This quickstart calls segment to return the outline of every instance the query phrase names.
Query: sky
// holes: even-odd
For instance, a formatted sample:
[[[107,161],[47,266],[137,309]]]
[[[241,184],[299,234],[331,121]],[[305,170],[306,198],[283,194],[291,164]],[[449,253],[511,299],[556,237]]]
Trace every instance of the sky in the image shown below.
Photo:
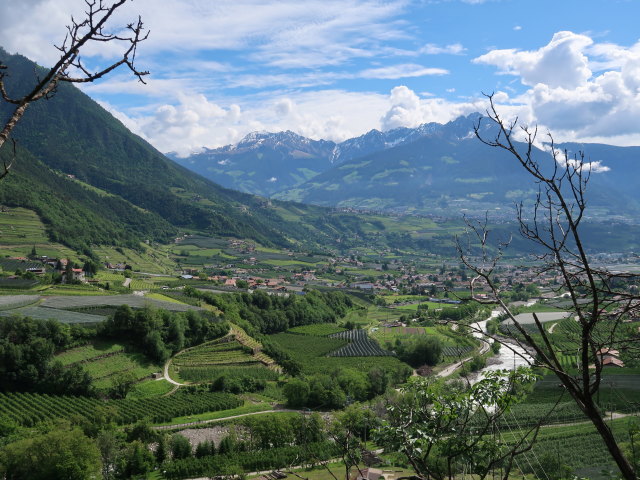
[[[374,129],[387,130],[430,122],[445,122],[486,108],[485,93],[493,93],[501,115],[552,133],[558,141],[600,142],[621,145],[640,145],[640,2],[636,0],[302,0],[132,0],[118,10],[108,26],[113,32],[140,16],[151,35],[138,49],[137,67],[151,72],[143,86],[125,69],[119,69],[101,81],[81,86],[82,90],[161,151],[184,155],[237,142],[252,131],[292,131],[311,138],[341,141]],[[81,19],[85,0],[0,0],[0,45],[12,53],[20,53],[46,67],[54,63],[71,15]],[[93,70],[117,58],[123,48],[113,44],[88,45],[82,56]]]

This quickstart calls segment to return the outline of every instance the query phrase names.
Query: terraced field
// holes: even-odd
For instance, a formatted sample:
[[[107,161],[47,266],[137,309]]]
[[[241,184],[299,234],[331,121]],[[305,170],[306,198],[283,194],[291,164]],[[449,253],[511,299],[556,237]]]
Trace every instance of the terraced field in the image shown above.
[[[172,363],[177,366],[221,365],[259,364],[258,360],[253,356],[251,350],[243,345],[237,340],[226,341],[229,337],[225,337],[225,341],[218,340],[206,343],[188,350],[176,356]]]
[[[142,379],[162,370],[162,366],[152,363],[142,353],[118,353],[112,356],[104,357],[95,359],[82,364],[82,367],[91,375],[94,380],[94,385],[100,389],[110,388],[113,378],[120,373],[132,373],[136,379]]]
[[[59,361],[66,366],[76,363],[89,361],[96,358],[124,352],[124,345],[118,343],[97,341],[91,344],[78,347],[68,350],[55,356],[55,360]]]
[[[65,366],[78,364],[92,376],[95,386],[99,389],[106,389],[110,387],[114,377],[120,373],[131,372],[138,381],[148,377],[153,373],[162,371],[162,367],[150,361],[143,354],[135,352],[126,352],[123,344],[115,342],[103,341],[96,341],[90,344],[68,350],[55,356],[54,359],[59,361]]]
[[[272,359],[262,352],[262,345],[250,336],[241,328],[231,323],[230,331],[226,336],[186,350],[175,356],[171,362],[174,373],[183,381],[200,382],[210,381],[222,375],[240,375],[269,380],[277,380],[279,370]]]

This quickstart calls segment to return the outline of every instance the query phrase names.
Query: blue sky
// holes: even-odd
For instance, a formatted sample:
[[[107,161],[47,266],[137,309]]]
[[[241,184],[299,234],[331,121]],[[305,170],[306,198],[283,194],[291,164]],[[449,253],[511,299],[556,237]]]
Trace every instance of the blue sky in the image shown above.
[[[151,71],[147,85],[140,85],[124,69],[82,89],[159,149],[183,154],[236,142],[251,131],[289,129],[306,136],[340,141],[375,128],[383,130],[433,121],[442,122],[485,108],[482,92],[495,92],[502,113],[551,130],[559,140],[600,141],[624,145],[640,144],[640,5],[637,1],[511,0],[351,0],[297,0],[267,1],[245,0],[134,0],[123,7],[112,23],[113,29],[141,15],[151,34],[138,53],[138,66]],[[70,14],[81,15],[83,0],[0,1],[0,44],[12,52],[19,52],[47,66],[57,59],[53,43],[60,41]],[[103,46],[88,48],[85,59],[95,67],[116,57],[118,49]]]

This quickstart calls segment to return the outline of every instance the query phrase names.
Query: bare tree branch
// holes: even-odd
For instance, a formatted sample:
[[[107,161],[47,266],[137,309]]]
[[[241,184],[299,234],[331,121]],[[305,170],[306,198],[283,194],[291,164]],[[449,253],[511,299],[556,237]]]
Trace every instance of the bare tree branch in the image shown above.
[[[487,95],[489,106],[484,117],[480,118],[474,128],[477,138],[485,144],[509,152],[533,179],[539,188],[533,205],[530,209],[521,202],[516,207],[516,215],[521,235],[538,246],[544,252],[535,256],[541,263],[540,271],[557,273],[561,281],[561,287],[569,296],[572,314],[577,320],[579,333],[574,340],[578,347],[578,374],[563,365],[558,355],[565,353],[553,340],[536,314],[533,315],[538,337],[533,336],[516,318],[500,296],[500,291],[493,279],[493,273],[502,255],[501,244],[497,248],[497,254],[490,256],[489,231],[487,222],[473,227],[468,232],[482,252],[479,259],[471,253],[473,245],[464,246],[462,240],[456,239],[460,260],[475,274],[470,285],[473,299],[479,300],[474,289],[480,281],[491,290],[492,301],[501,307],[514,329],[515,336],[535,351],[537,364],[554,373],[579,407],[591,421],[602,438],[625,479],[636,480],[636,475],[602,416],[596,397],[601,385],[603,365],[603,350],[612,348],[639,351],[637,338],[624,334],[621,323],[626,316],[637,312],[640,307],[640,299],[637,294],[628,292],[616,286],[620,280],[638,278],[631,274],[612,273],[603,268],[594,268],[584,245],[580,227],[586,210],[586,188],[590,180],[591,168],[582,151],[570,157],[569,152],[558,150],[551,134],[547,134],[549,154],[545,155],[536,146],[538,129],[521,126],[517,131],[518,121],[506,122],[498,113],[492,95]],[[494,127],[494,134],[485,138],[484,122]],[[516,142],[514,132],[520,133],[524,141]]]
[[[145,30],[141,17],[125,26],[122,34],[112,33],[106,30],[107,23],[117,9],[125,4],[128,0],[117,0],[110,3],[103,0],[85,0],[86,8],[84,20],[78,22],[72,16],[65,38],[60,46],[54,46],[60,51],[60,57],[42,78],[36,77],[35,84],[29,93],[17,97],[11,96],[7,89],[6,80],[8,76],[7,66],[0,64],[0,95],[4,101],[16,106],[13,112],[0,131],[0,149],[9,138],[12,131],[23,116],[28,106],[34,101],[51,98],[56,92],[58,86],[61,82],[74,83],[88,83],[99,79],[124,64],[140,82],[145,83],[144,78],[149,72],[136,69],[135,63],[138,45],[148,38],[149,32]],[[120,59],[94,72],[85,67],[80,55],[83,48],[92,42],[115,42],[125,45]],[[4,164],[0,179],[6,177],[15,162],[15,142],[14,153],[10,162]]]

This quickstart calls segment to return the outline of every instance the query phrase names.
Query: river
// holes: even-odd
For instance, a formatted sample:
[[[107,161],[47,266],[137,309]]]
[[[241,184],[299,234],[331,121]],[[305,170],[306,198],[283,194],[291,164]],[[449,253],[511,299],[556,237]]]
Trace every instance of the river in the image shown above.
[[[528,366],[533,359],[526,350],[519,346],[511,343],[509,347],[502,345],[498,354],[489,358],[487,362],[487,366],[480,370],[478,378],[481,377],[483,372],[499,370],[503,369],[512,370],[522,366]],[[501,310],[493,310],[490,315],[489,319],[477,322],[472,325],[474,331],[473,336],[489,343],[493,341],[485,335],[487,320],[500,316]]]

